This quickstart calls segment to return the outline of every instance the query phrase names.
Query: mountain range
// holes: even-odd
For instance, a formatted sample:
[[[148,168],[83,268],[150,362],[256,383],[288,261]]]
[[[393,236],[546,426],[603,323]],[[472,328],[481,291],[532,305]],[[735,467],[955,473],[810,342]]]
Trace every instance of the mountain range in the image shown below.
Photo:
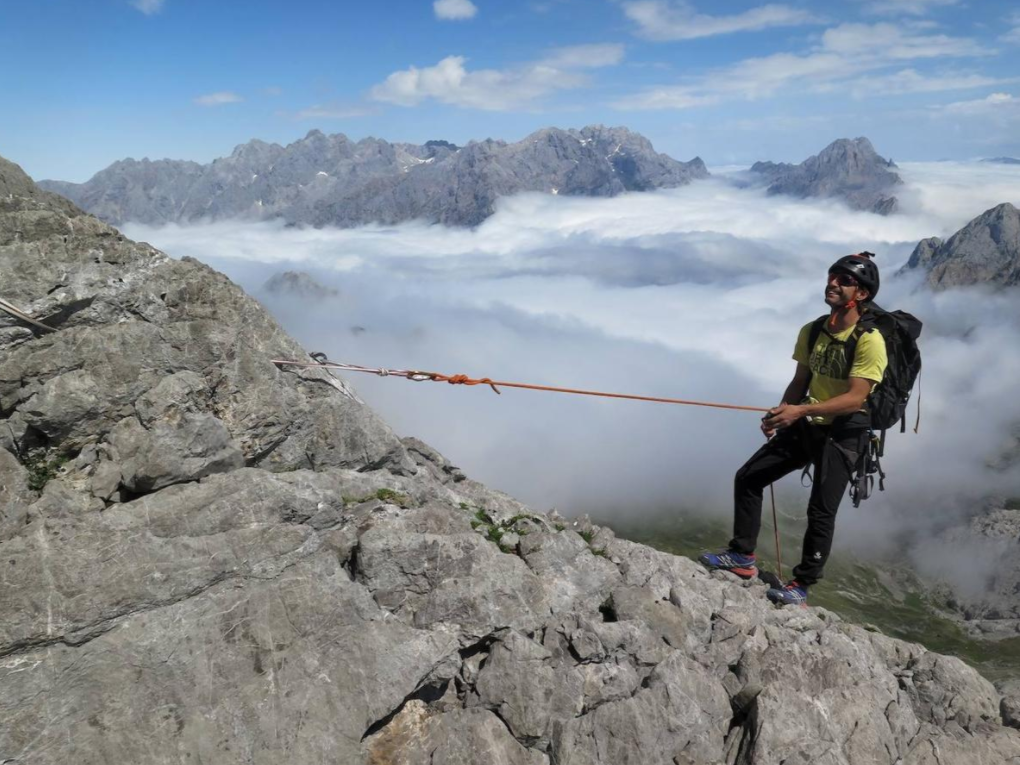
[[[342,134],[326,135],[316,130],[286,147],[254,140],[237,147],[231,155],[206,164],[177,160],[121,160],[81,184],[43,180],[39,186],[64,196],[113,225],[131,222],[155,225],[229,219],[281,219],[290,224],[349,227],[372,223],[393,224],[411,220],[474,227],[493,213],[499,198],[523,192],[602,197],[682,186],[709,176],[700,158],[682,163],[656,151],[646,138],[625,128],[590,126],[579,130],[543,129],[515,143],[487,140],[460,146],[438,140],[416,145],[367,138],[355,143]],[[837,198],[857,209],[887,214],[897,209],[893,191],[901,182],[892,162],[880,157],[866,138],[840,139],[798,165],[757,162],[748,177],[767,185],[769,194],[786,194],[801,198]]]
[[[369,223],[392,224],[415,219],[458,226],[475,226],[493,213],[498,198],[525,191],[569,195],[602,196],[680,186],[709,175],[700,158],[683,163],[655,151],[647,139],[624,128],[591,126],[578,130],[542,129],[515,143],[487,139],[460,147],[441,140],[415,145],[368,138],[355,142],[341,134],[326,135],[315,129],[300,140],[286,146],[254,140],[237,147],[231,155],[205,165],[183,160],[124,160],[116,162],[83,184],[44,180],[39,186],[67,197],[86,210],[115,225],[128,221],[153,225],[233,218],[279,218],[289,223],[351,227]]]

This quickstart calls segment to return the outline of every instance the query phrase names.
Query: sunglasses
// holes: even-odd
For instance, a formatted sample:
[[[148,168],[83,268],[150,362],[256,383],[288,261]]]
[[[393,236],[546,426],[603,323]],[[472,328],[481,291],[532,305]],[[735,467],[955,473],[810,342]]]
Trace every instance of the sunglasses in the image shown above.
[[[845,273],[829,273],[828,276],[829,281],[835,281],[838,286],[843,287],[856,287],[860,285],[857,279],[850,275]]]

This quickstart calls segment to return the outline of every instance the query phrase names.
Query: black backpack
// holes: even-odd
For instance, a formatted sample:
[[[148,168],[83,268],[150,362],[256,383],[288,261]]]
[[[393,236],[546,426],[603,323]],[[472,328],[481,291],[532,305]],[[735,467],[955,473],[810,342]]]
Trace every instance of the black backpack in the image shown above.
[[[877,329],[885,340],[888,359],[888,365],[883,379],[874,389],[868,399],[872,434],[867,452],[863,455],[857,467],[857,477],[850,489],[856,506],[870,495],[875,473],[880,475],[880,489],[884,491],[884,477],[879,461],[884,454],[886,431],[900,421],[902,433],[906,430],[905,413],[914,385],[920,375],[922,363],[917,341],[922,329],[922,322],[905,311],[887,311],[873,303],[869,305],[846,343],[847,368],[851,369],[858,340],[868,330]],[[818,318],[811,326],[808,345],[809,351],[813,348],[830,316],[826,315]],[[918,420],[914,429],[916,434],[919,425],[920,409],[918,403]]]

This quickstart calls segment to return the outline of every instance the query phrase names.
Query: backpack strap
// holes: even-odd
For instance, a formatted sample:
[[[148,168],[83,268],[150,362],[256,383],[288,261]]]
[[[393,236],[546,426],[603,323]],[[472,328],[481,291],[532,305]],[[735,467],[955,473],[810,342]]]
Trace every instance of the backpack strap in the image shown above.
[[[812,323],[809,333],[808,344],[808,356],[813,351],[814,347],[824,328],[825,323],[829,317],[826,316],[821,316]]]

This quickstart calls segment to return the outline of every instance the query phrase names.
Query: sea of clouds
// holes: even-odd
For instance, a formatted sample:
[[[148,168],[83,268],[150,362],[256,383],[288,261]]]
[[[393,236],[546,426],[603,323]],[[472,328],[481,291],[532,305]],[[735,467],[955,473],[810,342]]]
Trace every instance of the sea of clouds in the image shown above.
[[[717,169],[712,179],[674,190],[601,199],[528,194],[502,200],[493,216],[475,230],[417,224],[347,230],[291,228],[272,223],[225,222],[196,226],[124,227],[130,237],[148,241],[174,256],[193,256],[220,269],[261,300],[304,346],[340,360],[371,366],[421,369],[506,380],[759,406],[776,404],[796,366],[790,357],[798,328],[825,311],[823,292],[827,266],[841,255],[866,249],[875,252],[884,277],[879,303],[912,312],[924,321],[921,432],[889,435],[887,490],[856,510],[847,501],[841,510],[837,546],[862,551],[891,551],[909,535],[934,533],[980,509],[989,495],[1020,496],[1020,469],[991,466],[1019,433],[1020,305],[1015,292],[981,287],[931,293],[917,274],[895,276],[920,238],[948,236],[985,210],[1004,201],[1020,205],[1020,168],[982,163],[902,164],[901,213],[886,217],[849,210],[838,202],[768,197],[762,190],[742,186],[740,169]],[[754,413],[599,399],[507,389],[499,397],[486,387],[467,388],[365,376],[351,380],[361,394],[401,435],[415,435],[436,447],[473,477],[515,495],[537,508],[636,518],[655,512],[731,513],[732,474],[763,441]],[[265,280],[284,270],[303,270],[339,294],[316,300],[268,293]],[[778,484],[784,514],[801,515],[807,493],[793,476]]]

